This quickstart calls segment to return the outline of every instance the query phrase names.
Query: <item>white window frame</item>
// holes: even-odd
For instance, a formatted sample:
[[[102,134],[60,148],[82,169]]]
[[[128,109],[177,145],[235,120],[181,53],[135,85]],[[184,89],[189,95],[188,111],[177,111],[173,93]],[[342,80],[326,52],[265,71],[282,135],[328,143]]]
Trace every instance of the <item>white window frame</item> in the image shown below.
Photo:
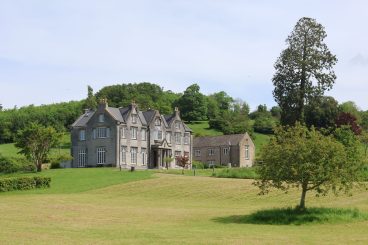
[[[132,123],[135,124],[136,124],[138,120],[137,121],[138,117],[137,114],[133,114],[131,115]]]
[[[181,133],[179,132],[175,132],[175,143],[177,144],[181,144]]]
[[[208,156],[212,156],[215,155],[215,149],[213,148],[208,148]]]
[[[142,128],[141,131],[141,140],[146,141],[146,129]]]
[[[122,127],[121,133],[122,132],[121,134],[121,138],[126,139],[127,138],[126,135],[127,131],[127,127],[123,126],[125,127]]]
[[[228,155],[229,151],[229,148],[225,147],[224,149],[223,147],[223,155]]]
[[[147,155],[146,148],[141,148],[142,160],[142,165],[146,165],[146,159]]]
[[[162,140],[163,134],[164,133],[160,130],[158,130],[157,133],[157,140]]]
[[[161,119],[160,118],[156,118],[155,121],[155,126],[161,126]]]
[[[78,153],[78,167],[84,167],[86,166],[87,154],[87,150],[85,149],[80,149]]]
[[[166,132],[166,141],[169,143],[171,143],[171,132]]]
[[[131,147],[130,151],[131,153],[131,164],[137,164],[137,156],[138,148],[136,147]]]
[[[98,118],[98,122],[103,123],[101,122],[105,122],[105,116],[102,112],[102,114],[99,114]]]
[[[127,146],[121,146],[121,155],[122,153],[121,157],[122,155],[121,162],[125,164],[126,164]]]
[[[96,131],[97,137],[98,138],[109,138],[110,136],[110,128],[104,127],[100,127],[96,128],[97,132]]]
[[[131,127],[131,139],[135,139],[136,141],[137,137],[137,132],[138,128],[136,127]]]
[[[249,154],[249,145],[245,145],[245,159],[248,160],[250,159]]]
[[[196,157],[200,157],[201,155],[201,150],[195,150],[195,155]]]
[[[189,144],[189,140],[190,134],[188,133],[184,133],[184,144]]]
[[[104,147],[98,147],[97,150],[97,164],[105,164],[106,162],[106,148]]]
[[[85,141],[86,139],[86,130],[85,129],[81,129],[79,132],[79,140],[81,141]]]

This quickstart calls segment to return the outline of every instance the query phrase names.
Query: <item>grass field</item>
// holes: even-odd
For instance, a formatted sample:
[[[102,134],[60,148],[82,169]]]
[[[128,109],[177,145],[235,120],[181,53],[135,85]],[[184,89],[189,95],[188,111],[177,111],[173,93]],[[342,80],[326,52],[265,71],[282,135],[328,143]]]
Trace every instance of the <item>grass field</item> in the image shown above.
[[[210,129],[209,126],[208,121],[195,121],[197,122],[187,123],[186,123],[189,128],[192,129],[194,137],[195,136],[214,136],[223,135],[223,133],[214,129]]]
[[[70,140],[70,135],[69,133],[65,133],[62,137],[61,143],[60,143],[59,147],[51,149],[50,155],[53,156],[61,154],[65,155],[66,154],[70,154],[71,143]],[[19,149],[15,147],[14,143],[10,143],[8,144],[0,144],[0,154],[6,157],[14,157],[21,156],[18,154],[19,150]]]
[[[299,192],[293,190],[287,195],[276,190],[267,196],[257,196],[258,190],[252,184],[252,180],[226,179],[159,174],[150,171],[122,172],[108,168],[99,169],[71,169],[49,170],[40,174],[52,177],[52,189],[37,190],[7,193],[0,193],[0,244],[327,244],[368,244],[368,221],[360,219],[349,223],[343,217],[341,221],[322,224],[318,222],[296,224],[256,224],[250,220],[258,215],[270,215],[268,209],[295,206],[299,199]],[[336,197],[332,196],[316,198],[311,195],[307,196],[307,206],[335,208],[357,208],[362,212],[368,212],[368,199],[366,190],[357,190],[352,197],[342,196]]]

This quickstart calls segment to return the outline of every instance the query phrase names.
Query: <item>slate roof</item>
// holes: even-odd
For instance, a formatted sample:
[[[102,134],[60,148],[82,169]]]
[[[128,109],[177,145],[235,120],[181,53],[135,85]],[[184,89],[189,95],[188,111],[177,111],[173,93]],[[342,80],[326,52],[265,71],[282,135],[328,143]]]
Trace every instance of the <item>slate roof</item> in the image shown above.
[[[114,119],[120,122],[125,122],[125,121],[119,109],[119,108],[110,107],[106,107],[108,108],[106,109]]]
[[[147,124],[149,124],[152,120],[156,112],[157,111],[150,109],[152,110],[150,110],[143,112],[144,117],[145,117]]]
[[[200,147],[211,146],[230,145],[237,145],[243,139],[246,134],[235,134],[231,135],[213,136],[198,137],[195,137],[193,141],[193,147]]]
[[[94,114],[96,112],[92,111],[87,111],[89,112],[85,113],[78,118],[71,126],[74,127],[82,127],[86,126],[87,123]]]

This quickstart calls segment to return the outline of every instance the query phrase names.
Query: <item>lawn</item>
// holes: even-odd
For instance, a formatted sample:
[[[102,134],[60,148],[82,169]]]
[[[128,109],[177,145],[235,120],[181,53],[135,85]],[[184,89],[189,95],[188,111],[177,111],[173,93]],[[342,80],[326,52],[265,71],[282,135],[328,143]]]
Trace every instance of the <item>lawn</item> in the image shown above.
[[[40,174],[53,177],[51,189],[5,193],[0,193],[0,244],[306,244],[347,244],[351,243],[368,244],[368,221],[360,220],[349,222],[344,219],[340,221],[322,224],[318,222],[297,225],[293,224],[266,224],[251,222],[255,217],[271,215],[269,211],[261,211],[273,208],[283,208],[297,205],[300,193],[293,189],[287,195],[276,190],[267,196],[257,196],[258,190],[252,184],[252,180],[228,179],[161,174],[150,171],[122,172],[109,168],[99,169],[66,169],[46,171]],[[307,196],[307,206],[334,208],[357,208],[362,212],[368,212],[368,199],[366,190],[357,190],[352,197],[342,196],[336,197],[332,196],[316,198],[311,195]],[[355,211],[346,211],[344,215],[355,215]]]
[[[195,121],[197,122],[186,123],[189,128],[193,131],[193,135],[196,136],[214,136],[223,135],[223,133],[214,129],[210,129],[209,126],[208,121]]]

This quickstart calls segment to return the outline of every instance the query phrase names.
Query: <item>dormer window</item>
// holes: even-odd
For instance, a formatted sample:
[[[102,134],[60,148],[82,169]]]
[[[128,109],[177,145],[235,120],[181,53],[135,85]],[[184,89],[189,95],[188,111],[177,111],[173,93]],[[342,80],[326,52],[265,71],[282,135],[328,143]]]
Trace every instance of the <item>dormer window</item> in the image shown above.
[[[135,123],[133,124],[137,123],[137,115],[136,114],[132,114],[132,123]]]
[[[105,120],[104,114],[99,114],[98,121],[100,122],[104,122]]]
[[[160,118],[156,118],[155,121],[155,126],[161,126],[161,122]]]
[[[175,129],[180,129],[180,123],[181,122],[177,121],[175,123]]]

